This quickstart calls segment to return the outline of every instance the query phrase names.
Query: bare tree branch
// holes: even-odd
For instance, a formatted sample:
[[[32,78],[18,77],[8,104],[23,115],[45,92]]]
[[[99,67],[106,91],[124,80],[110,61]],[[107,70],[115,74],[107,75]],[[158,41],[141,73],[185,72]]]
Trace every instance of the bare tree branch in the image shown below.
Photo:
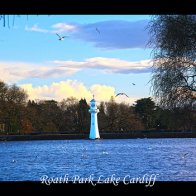
[[[162,15],[158,16],[153,16],[149,24],[149,30],[151,34],[151,38],[149,42],[150,45],[153,46],[153,54],[154,58],[153,63],[153,76],[151,81],[152,85],[153,93],[155,97],[160,104],[165,107],[183,107],[188,106],[192,107],[195,103],[194,94],[196,91],[195,77],[196,75],[196,35],[195,31],[196,27],[196,17],[191,15]]]

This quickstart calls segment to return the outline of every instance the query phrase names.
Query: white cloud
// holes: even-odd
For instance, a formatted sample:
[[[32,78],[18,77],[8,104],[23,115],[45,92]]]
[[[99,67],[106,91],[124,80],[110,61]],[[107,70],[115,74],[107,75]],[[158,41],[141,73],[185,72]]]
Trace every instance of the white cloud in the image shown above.
[[[95,57],[93,58],[89,58],[82,62],[66,61],[62,61],[56,60],[52,62],[55,64],[57,64],[61,66],[62,67],[67,68],[71,65],[73,67],[77,70],[78,69],[79,70],[83,68],[87,68],[103,70],[106,72],[115,73],[122,73],[126,74],[133,73],[139,73],[150,72],[151,67],[152,65],[152,61],[150,60],[134,61],[136,62],[131,61],[127,61],[116,58],[107,58],[99,57]]]
[[[90,87],[90,91],[95,95],[96,99],[100,101],[103,100],[108,100],[112,97],[110,96],[115,96],[115,88],[111,86],[96,84],[95,84]]]
[[[30,99],[34,100],[38,99],[43,100],[49,100],[53,99],[59,101],[60,101],[69,97],[74,97],[78,99],[84,98],[89,102],[92,98],[94,93],[97,102],[105,101],[109,101],[112,95],[114,98],[116,93],[114,87],[105,85],[95,84],[89,87],[85,86],[82,82],[75,80],[65,80],[67,81],[55,82],[50,85],[44,85],[35,87],[34,88],[32,84],[25,84],[20,86],[28,93]],[[117,103],[123,102],[131,104],[137,99],[132,97],[128,98],[123,96],[119,96],[115,98],[115,99]]]
[[[37,32],[44,33],[49,33],[49,31],[45,29],[43,29],[37,26],[39,25],[35,24],[31,27],[26,26],[25,29],[27,31]]]
[[[53,78],[67,75],[75,73],[75,72],[79,70],[71,67],[62,67],[54,65],[55,64],[51,65],[49,62],[47,65],[45,63],[41,64],[21,62],[0,62],[0,73],[4,73],[2,74],[1,75],[1,80],[5,81],[6,82],[14,82],[28,78],[48,78],[53,77]]]
[[[57,23],[51,26],[52,29],[44,29],[38,26],[38,24],[35,24],[31,27],[25,26],[25,30],[28,31],[34,32],[45,33],[59,33],[70,32],[74,32],[77,28],[77,26],[72,24],[64,23]]]
[[[66,76],[75,73],[84,69],[90,69],[101,70],[108,73],[121,73],[125,74],[134,73],[139,73],[150,72],[151,62],[150,60],[146,60],[134,62],[122,60],[121,59],[111,58],[96,57],[94,58],[90,58],[83,61],[62,61],[56,60],[51,62],[39,64],[34,63],[18,62],[0,62],[0,73],[4,73],[1,76],[1,80],[8,82],[15,82],[23,79],[30,78],[54,78]]]
[[[62,23],[57,23],[53,25],[52,24],[52,28],[53,28],[56,30],[52,32],[58,33],[69,32],[75,31],[77,27],[78,26],[72,25],[74,24]]]
[[[28,74],[27,74],[31,68],[32,64],[28,64],[21,62],[0,62],[0,66],[1,80],[5,81],[6,82],[14,82],[22,79],[28,76]]]

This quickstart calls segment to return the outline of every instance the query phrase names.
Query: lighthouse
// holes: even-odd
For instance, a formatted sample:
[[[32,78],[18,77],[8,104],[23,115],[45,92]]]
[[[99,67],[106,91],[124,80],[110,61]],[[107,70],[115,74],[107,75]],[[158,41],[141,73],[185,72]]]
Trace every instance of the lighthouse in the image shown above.
[[[92,139],[99,139],[100,137],[98,127],[97,114],[99,111],[99,109],[97,109],[96,102],[94,98],[94,94],[93,96],[93,98],[90,102],[90,107],[89,111],[91,114],[91,120],[90,133],[89,138]]]

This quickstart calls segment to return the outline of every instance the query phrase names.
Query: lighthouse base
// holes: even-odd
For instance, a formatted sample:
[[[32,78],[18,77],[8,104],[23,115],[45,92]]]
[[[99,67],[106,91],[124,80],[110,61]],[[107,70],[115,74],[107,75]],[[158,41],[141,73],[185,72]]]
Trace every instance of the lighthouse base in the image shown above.
[[[100,139],[100,137],[94,138],[95,137],[90,137],[88,138],[92,140],[96,140]]]
[[[98,130],[97,131],[93,130],[91,131],[90,132],[89,139],[95,140],[96,139],[100,139],[100,136]]]

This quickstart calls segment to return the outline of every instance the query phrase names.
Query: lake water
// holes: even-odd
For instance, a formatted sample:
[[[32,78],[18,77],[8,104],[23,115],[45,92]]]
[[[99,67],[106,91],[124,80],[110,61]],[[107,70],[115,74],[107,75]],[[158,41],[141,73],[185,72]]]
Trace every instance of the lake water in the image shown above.
[[[51,178],[60,177],[67,177],[70,181],[74,176],[87,177],[91,176],[93,180],[97,180],[101,176],[103,179],[112,176],[119,177],[121,181],[124,178],[135,178],[155,174],[157,175],[156,181],[196,181],[196,138],[186,138],[184,139],[115,139],[111,140],[107,139],[93,141],[89,140],[60,140],[38,141],[24,141],[0,142],[0,181],[39,181],[44,175]]]

